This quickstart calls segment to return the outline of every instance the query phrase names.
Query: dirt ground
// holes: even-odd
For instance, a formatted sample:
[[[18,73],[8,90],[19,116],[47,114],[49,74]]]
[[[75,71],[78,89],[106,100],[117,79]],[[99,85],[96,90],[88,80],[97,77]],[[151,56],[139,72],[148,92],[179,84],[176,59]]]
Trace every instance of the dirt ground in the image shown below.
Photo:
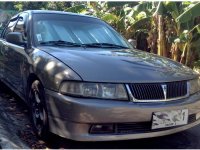
[[[28,111],[27,107],[22,100],[18,97],[8,88],[4,84],[0,83],[0,137],[8,137],[8,139],[4,138],[3,142],[0,140],[0,145],[4,148],[31,148],[35,149],[35,148],[39,149],[54,148],[64,148],[68,149],[71,148],[75,148],[79,149],[84,148],[90,149],[91,148],[95,149],[106,148],[111,148],[118,149],[122,148],[124,149],[135,148],[139,149],[141,148],[146,149],[151,148],[149,149],[153,149],[160,148],[158,149],[166,148],[164,149],[173,148],[189,148],[191,149],[200,148],[200,126],[195,127],[186,131],[171,135],[167,136],[160,137],[147,139],[133,140],[124,141],[106,142],[77,142],[65,139],[52,134],[48,140],[46,141],[39,140],[35,135],[32,130],[28,115]],[[6,140],[10,140],[10,144],[9,142],[6,146]],[[1,143],[4,143],[2,146]]]

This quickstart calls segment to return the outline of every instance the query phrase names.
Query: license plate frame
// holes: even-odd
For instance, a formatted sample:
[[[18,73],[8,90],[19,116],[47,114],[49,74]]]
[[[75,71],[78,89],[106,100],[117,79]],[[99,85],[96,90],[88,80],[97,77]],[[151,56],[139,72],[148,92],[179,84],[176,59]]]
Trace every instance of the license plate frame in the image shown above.
[[[159,112],[154,112],[152,115],[152,124],[151,128],[152,130],[166,128],[179,126],[188,124],[188,117],[189,117],[188,113],[188,109],[182,109],[180,110],[175,110]]]

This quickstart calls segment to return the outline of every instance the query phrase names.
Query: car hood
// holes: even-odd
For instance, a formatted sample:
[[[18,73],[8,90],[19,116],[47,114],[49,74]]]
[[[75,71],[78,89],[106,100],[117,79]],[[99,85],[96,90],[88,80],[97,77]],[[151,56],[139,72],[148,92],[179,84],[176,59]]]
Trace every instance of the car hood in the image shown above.
[[[194,79],[197,75],[193,70],[169,59],[152,54],[148,53],[138,50],[122,50],[90,48],[76,48],[40,47],[40,49],[46,52],[55,57],[61,61],[75,71],[85,81],[95,82],[130,83],[138,83],[167,82],[185,80]]]

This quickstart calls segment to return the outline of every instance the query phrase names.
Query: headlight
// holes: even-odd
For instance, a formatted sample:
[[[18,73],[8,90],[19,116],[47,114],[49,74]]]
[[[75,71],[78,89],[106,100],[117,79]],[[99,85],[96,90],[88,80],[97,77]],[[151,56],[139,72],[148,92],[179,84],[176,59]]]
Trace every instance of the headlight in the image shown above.
[[[200,79],[198,78],[199,79],[190,80],[189,84],[190,82],[190,94],[193,94],[199,91],[200,91]]]
[[[69,81],[71,82],[66,82],[62,83],[60,89],[60,93],[69,95],[73,96],[88,97],[106,99],[113,99],[124,100],[128,100],[127,91],[126,93],[125,86],[122,84],[116,84],[98,83],[89,83],[79,82],[75,82]]]

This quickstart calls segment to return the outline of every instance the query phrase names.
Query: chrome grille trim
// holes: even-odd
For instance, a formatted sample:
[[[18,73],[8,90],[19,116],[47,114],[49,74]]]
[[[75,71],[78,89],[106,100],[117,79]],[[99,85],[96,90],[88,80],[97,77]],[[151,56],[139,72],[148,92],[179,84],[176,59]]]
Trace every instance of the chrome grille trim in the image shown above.
[[[177,100],[189,97],[189,85],[190,85],[188,81],[187,82],[187,94],[186,95],[174,98],[170,98],[164,99],[166,98],[160,99],[150,99],[152,100],[147,99],[143,99],[139,100],[141,99],[136,99],[133,95],[131,89],[130,90],[130,85],[129,84],[125,84],[129,97],[132,102],[165,102],[170,101]],[[160,84],[162,84],[161,82]]]

